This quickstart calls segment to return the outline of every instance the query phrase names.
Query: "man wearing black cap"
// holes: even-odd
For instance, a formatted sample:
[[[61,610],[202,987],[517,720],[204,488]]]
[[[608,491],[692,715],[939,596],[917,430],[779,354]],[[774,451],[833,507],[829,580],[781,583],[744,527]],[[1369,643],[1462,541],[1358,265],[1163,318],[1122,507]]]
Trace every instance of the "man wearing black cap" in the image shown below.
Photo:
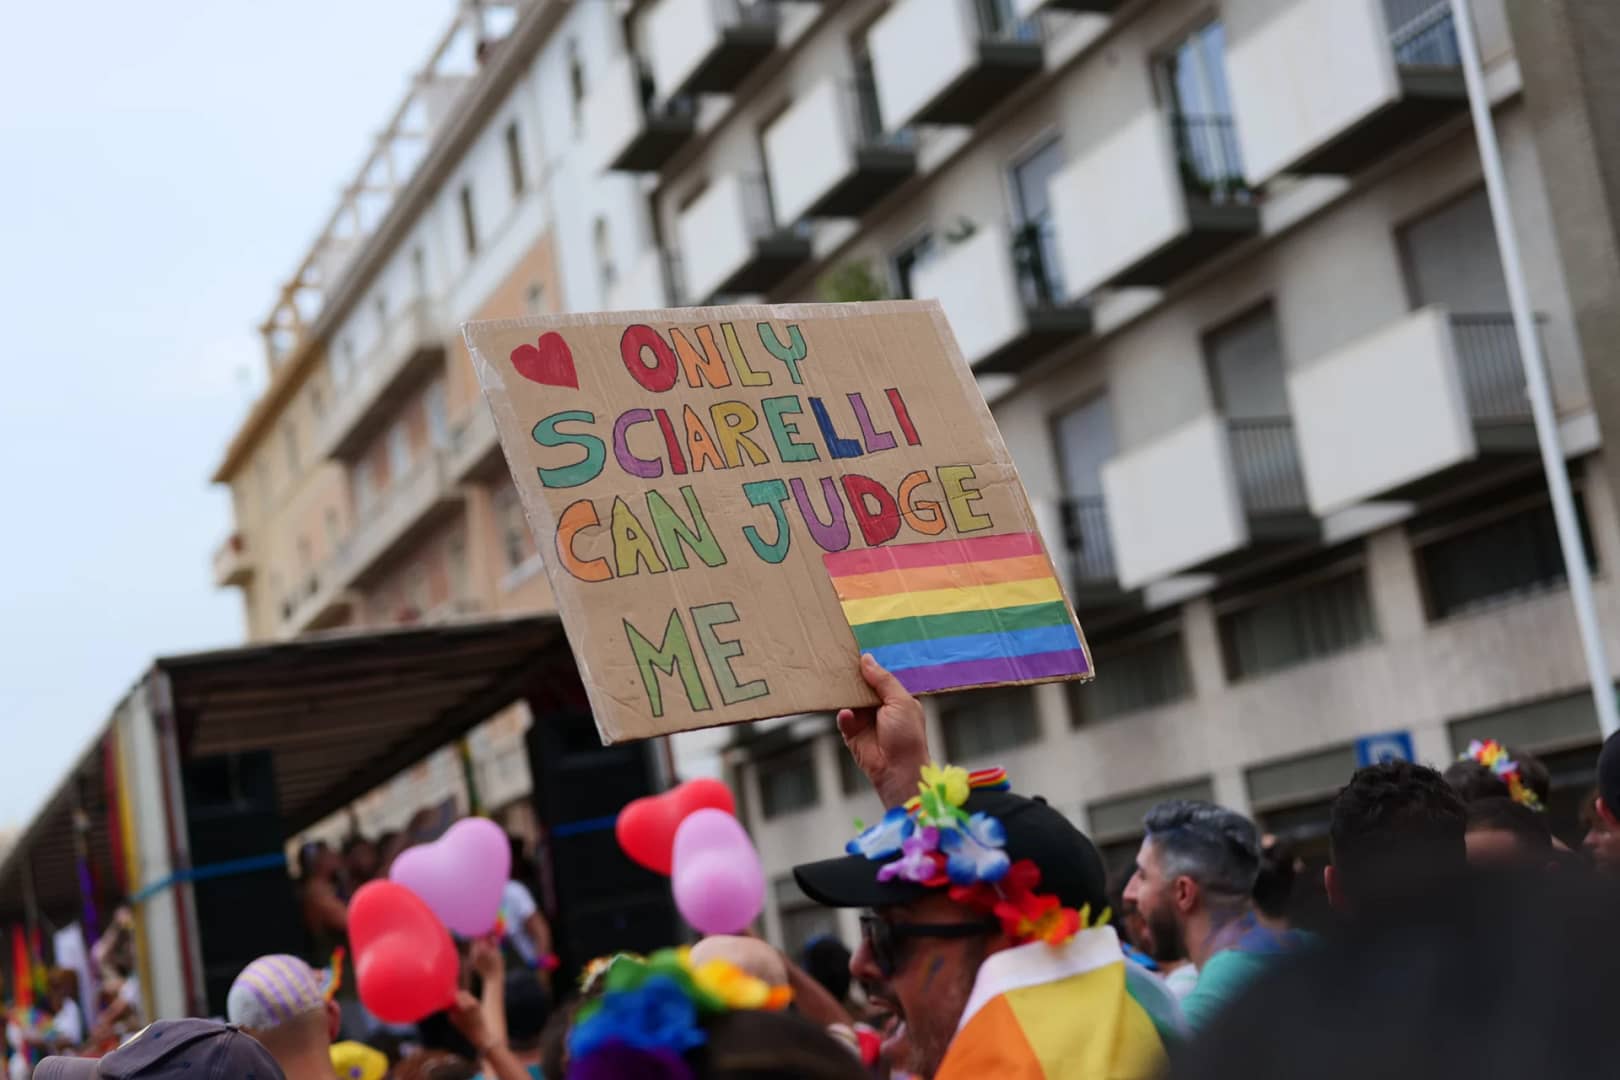
[[[882,701],[876,709],[842,711],[837,719],[846,743],[890,810],[883,820],[849,843],[847,856],[795,867],[796,880],[809,897],[827,906],[864,908],[861,944],[851,962],[851,972],[893,1009],[901,1022],[884,1045],[889,1054],[908,1044],[910,1061],[892,1063],[936,1080],[986,1076],[1073,1080],[1093,1076],[1151,1076],[1163,1069],[1165,1046],[1180,1030],[1179,1010],[1161,981],[1125,960],[1114,932],[1106,924],[1105,870],[1099,854],[1086,837],[1043,800],[1012,794],[1001,770],[974,772],[928,765],[922,708],[892,675],[864,656],[861,671]],[[1061,1024],[1030,1023],[1035,1017],[1062,1015]]]
[[[284,1080],[283,1073],[267,1049],[237,1027],[197,1018],[156,1022],[142,1030],[120,1048],[101,1058],[48,1057],[39,1064],[33,1076],[38,1080],[180,1080]]]

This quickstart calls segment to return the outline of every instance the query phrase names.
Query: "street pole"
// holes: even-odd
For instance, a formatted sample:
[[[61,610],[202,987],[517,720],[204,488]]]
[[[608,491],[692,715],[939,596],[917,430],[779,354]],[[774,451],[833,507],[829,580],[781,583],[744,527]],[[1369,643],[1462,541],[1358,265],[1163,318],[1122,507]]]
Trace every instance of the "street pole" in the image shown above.
[[[1501,155],[1481,65],[1469,0],[1450,0],[1475,134],[1485,182],[1540,451],[1551,498],[1570,594],[1574,606],[1599,725],[1606,738],[1620,729],[1620,714],[1592,594],[1591,576],[1577,520],[1541,346],[1525,280]]]

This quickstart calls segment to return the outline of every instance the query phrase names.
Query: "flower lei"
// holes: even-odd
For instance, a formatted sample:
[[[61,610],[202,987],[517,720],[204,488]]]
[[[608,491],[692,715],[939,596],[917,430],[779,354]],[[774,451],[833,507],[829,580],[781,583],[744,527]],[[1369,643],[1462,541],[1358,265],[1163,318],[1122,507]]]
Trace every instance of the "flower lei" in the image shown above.
[[[683,1054],[708,1040],[701,1024],[704,1018],[730,1011],[748,1009],[776,1011],[786,1007],[793,995],[789,987],[773,987],[723,959],[693,966],[688,948],[661,949],[647,958],[619,953],[603,964],[593,964],[590,976],[602,994],[580,1008],[568,1038],[570,1079],[599,1080],[614,1077],[649,1077],[688,1080],[695,1075]]]
[[[969,814],[963,807],[973,790],[1009,790],[1005,769],[987,769],[971,773],[957,766],[923,765],[918,795],[888,811],[880,821],[868,828],[856,821],[860,833],[846,845],[846,852],[886,863],[878,871],[878,881],[902,880],[931,888],[948,887],[950,899],[998,919],[1009,938],[1021,944],[1038,940],[1059,946],[1088,926],[1105,926],[1112,914],[1105,909],[1094,922],[1088,905],[1078,910],[1063,907],[1057,896],[1038,892],[1040,869],[1028,858],[1013,863],[1005,851],[1006,833],[1000,821],[984,812]]]
[[[1538,795],[1524,781],[1520,764],[1510,756],[1502,744],[1493,739],[1471,741],[1462,760],[1472,760],[1488,769],[1506,784],[1511,798],[1516,802],[1533,810],[1542,811],[1544,807]]]

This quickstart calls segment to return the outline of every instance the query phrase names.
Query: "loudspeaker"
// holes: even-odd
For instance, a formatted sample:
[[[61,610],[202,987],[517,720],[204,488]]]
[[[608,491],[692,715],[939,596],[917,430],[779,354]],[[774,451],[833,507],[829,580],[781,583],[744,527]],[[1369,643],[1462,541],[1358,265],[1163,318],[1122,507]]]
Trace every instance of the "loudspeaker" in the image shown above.
[[[277,803],[272,752],[255,752],[193,759],[184,763],[182,773],[192,868],[201,875],[192,883],[204,973],[206,1015],[223,1015],[230,984],[243,967],[259,956],[274,953],[304,954],[305,940],[293,886],[283,859],[258,869],[232,870],[231,863],[282,853],[284,833]]]
[[[541,904],[548,915],[561,968],[557,986],[571,985],[578,971],[593,958],[619,951],[647,952],[680,942],[680,930],[668,879],[640,867],[623,854],[614,836],[614,817],[627,802],[657,791],[656,741],[602,746],[579,680],[570,672],[567,681],[529,697],[532,721],[527,740],[535,812],[541,825]]]

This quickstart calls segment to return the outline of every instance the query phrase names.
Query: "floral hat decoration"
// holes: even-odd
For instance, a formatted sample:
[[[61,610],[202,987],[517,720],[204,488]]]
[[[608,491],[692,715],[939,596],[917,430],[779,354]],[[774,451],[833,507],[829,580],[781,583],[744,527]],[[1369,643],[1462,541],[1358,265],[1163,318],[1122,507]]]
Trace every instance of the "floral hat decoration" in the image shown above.
[[[1544,807],[1537,793],[1525,783],[1521,764],[1510,756],[1505,746],[1495,740],[1472,740],[1461,760],[1471,760],[1487,768],[1507,786],[1511,798],[1516,802],[1533,810],[1542,811]]]
[[[856,821],[860,833],[846,845],[847,853],[883,863],[876,877],[883,882],[899,880],[931,888],[948,888],[950,899],[1000,920],[1004,932],[1018,945],[1041,940],[1053,945],[1063,944],[1084,928],[1107,925],[1111,912],[1104,908],[1093,921],[1090,904],[1077,909],[1065,907],[1056,895],[1039,892],[1041,870],[1031,859],[1012,860],[1005,850],[1006,832],[1000,820],[984,812],[969,813],[964,807],[973,791],[1008,791],[1010,786],[1005,769],[993,768],[971,772],[956,766],[930,764],[922,766],[918,795],[888,811],[880,821],[868,828]]]
[[[714,960],[694,966],[687,947],[660,950],[645,958],[621,952],[594,970],[592,978],[601,995],[581,1006],[568,1039],[570,1080],[608,1080],[631,1077],[658,1080],[688,1080],[696,1074],[684,1055],[707,1042],[703,1020],[723,1013],[741,1010],[781,1011],[791,1002],[792,992],[787,986],[772,986],[726,960]]]

